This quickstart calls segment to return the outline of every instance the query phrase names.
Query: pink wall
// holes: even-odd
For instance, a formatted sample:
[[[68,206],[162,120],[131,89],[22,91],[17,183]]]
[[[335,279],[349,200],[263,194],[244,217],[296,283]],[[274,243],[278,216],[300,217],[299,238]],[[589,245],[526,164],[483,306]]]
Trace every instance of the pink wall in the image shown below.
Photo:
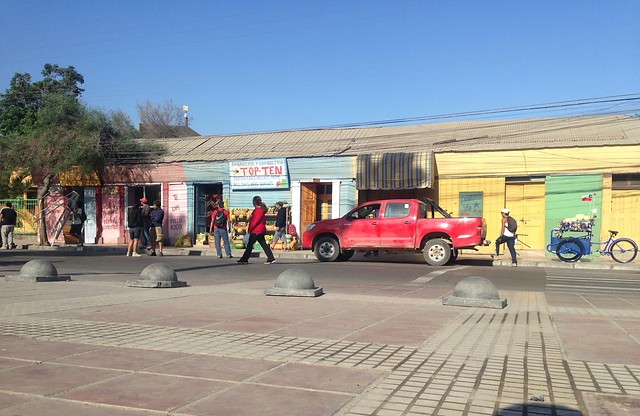
[[[168,229],[168,236],[171,242],[175,242],[177,237],[186,234],[187,222],[187,185],[182,183],[177,184],[169,183],[168,188],[167,203],[165,206],[165,228]]]
[[[107,244],[123,244],[127,242],[126,238],[121,234],[124,227],[124,216],[121,211],[124,204],[121,186],[103,186],[102,193],[102,243]]]

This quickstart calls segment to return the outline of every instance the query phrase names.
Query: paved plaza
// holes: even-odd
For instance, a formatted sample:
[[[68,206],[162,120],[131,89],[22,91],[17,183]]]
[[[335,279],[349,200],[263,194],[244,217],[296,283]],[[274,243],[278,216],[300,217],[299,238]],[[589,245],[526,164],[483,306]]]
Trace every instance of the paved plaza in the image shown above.
[[[559,415],[568,416],[640,414],[640,296],[632,292],[627,296],[576,295],[520,291],[499,292],[509,303],[504,310],[442,306],[442,298],[451,292],[427,283],[445,272],[426,269],[423,278],[384,287],[339,285],[324,286],[325,295],[314,298],[264,296],[265,282],[250,275],[269,266],[260,264],[236,267],[242,275],[236,280],[169,289],[130,288],[124,284],[129,277],[113,275],[109,279],[93,280],[90,273],[78,272],[70,282],[0,282],[0,416],[9,415],[300,415]],[[20,266],[4,261],[2,275]],[[625,274],[640,273],[640,268],[628,265]],[[121,261],[121,256],[105,256],[105,261]]]

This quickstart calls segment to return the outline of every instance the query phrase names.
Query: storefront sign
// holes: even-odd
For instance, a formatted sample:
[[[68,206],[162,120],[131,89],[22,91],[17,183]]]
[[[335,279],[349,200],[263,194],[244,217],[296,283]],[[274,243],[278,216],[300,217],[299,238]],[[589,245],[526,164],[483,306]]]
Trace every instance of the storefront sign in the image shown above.
[[[481,218],[483,213],[483,192],[459,192],[459,217],[474,217]]]
[[[286,159],[268,159],[252,160],[234,161],[229,163],[230,167],[230,184],[232,190],[267,189],[288,189],[290,185]]]

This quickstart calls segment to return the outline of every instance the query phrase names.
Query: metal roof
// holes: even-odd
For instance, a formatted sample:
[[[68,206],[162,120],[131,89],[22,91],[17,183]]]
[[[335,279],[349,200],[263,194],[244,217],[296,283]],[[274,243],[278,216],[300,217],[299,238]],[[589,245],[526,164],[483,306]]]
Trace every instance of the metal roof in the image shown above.
[[[298,130],[228,135],[206,136],[160,139],[153,140],[165,145],[168,151],[160,162],[187,162],[294,157],[350,156],[371,153],[433,151],[437,153],[570,147],[583,147],[613,145],[640,145],[640,118],[620,115],[507,120],[463,121],[416,125],[333,129]]]

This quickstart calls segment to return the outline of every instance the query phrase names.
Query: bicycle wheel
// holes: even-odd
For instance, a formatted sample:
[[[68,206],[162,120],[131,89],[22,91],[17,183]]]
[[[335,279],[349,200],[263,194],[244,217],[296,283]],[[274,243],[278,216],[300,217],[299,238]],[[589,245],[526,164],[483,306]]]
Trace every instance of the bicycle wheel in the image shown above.
[[[616,262],[623,263],[627,263],[632,261],[636,258],[638,250],[637,244],[632,240],[628,238],[621,238],[614,241],[611,246],[610,251],[611,256]]]
[[[568,262],[576,262],[582,257],[584,250],[582,243],[578,240],[574,238],[570,238],[563,240],[557,245],[556,250],[556,254],[561,261]]]

